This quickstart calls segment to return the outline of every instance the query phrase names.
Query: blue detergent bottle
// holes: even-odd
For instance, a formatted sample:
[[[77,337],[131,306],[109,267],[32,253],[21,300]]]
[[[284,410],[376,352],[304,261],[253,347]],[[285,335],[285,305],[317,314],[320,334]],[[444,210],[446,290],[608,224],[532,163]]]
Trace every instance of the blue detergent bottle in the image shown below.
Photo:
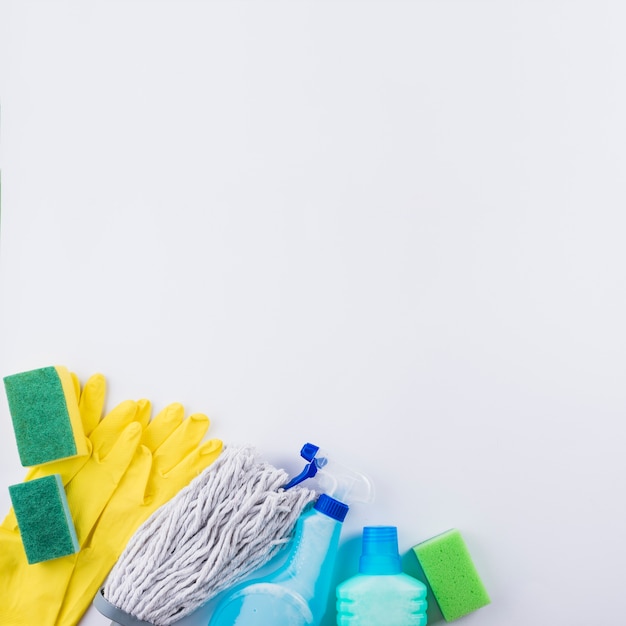
[[[362,552],[359,564],[359,573],[338,585],[336,589],[337,605],[337,626],[425,626],[427,622],[426,586],[420,581],[402,572],[401,562],[398,550],[397,528],[393,526],[373,526],[363,528],[362,545]]]
[[[303,513],[297,522],[294,540],[285,563],[276,571],[258,579],[242,583],[233,588],[217,606],[208,626],[319,626],[326,610],[342,525],[349,508],[343,500],[367,502],[372,498],[371,484],[366,477],[334,463],[329,463],[327,455],[316,446],[308,443],[302,450],[302,455],[310,461],[301,474],[290,482],[286,487],[290,487],[316,475],[318,470],[324,468],[322,484],[326,484],[333,494],[321,494],[314,506]]]

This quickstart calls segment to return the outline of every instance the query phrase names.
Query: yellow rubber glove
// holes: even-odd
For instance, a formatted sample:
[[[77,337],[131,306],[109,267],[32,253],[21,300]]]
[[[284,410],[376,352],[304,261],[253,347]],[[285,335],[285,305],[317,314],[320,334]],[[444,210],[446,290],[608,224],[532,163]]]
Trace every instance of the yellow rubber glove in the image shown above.
[[[170,405],[149,423],[151,405],[146,401],[122,403],[100,422],[105,393],[105,379],[98,375],[88,381],[79,397],[84,430],[88,438],[89,456],[60,461],[30,469],[27,480],[59,472],[65,485],[68,502],[82,550],[78,554],[33,565],[27,564],[12,511],[0,528],[0,582],[9,600],[0,606],[0,625],[54,624],[56,614],[59,624],[77,623],[117,558],[136,529],[153,511],[172,497],[215,459],[221,450],[221,441],[201,443],[209,424],[208,417],[197,414],[183,421],[184,411],[180,404]],[[75,388],[79,394],[78,380],[74,377]]]
[[[91,535],[76,557],[76,562],[60,613],[56,622],[57,626],[70,626],[78,623],[135,531],[155,510],[169,500],[214,461],[222,450],[222,442],[216,439],[201,443],[210,423],[205,415],[195,414],[183,421],[184,409],[180,404],[171,404],[155,417],[144,431],[142,442],[119,486],[109,501]]]
[[[100,463],[109,453],[118,440],[123,430],[133,422],[138,422],[140,426],[139,433],[146,426],[150,417],[150,403],[146,400],[122,402],[107,415],[105,420],[101,420],[106,392],[106,379],[100,374],[96,374],[88,380],[79,396],[79,407],[89,455],[59,460],[30,468],[24,480],[31,480],[58,473],[66,489],[78,474],[73,490],[82,489],[85,494],[85,507],[73,517],[80,543],[79,529],[82,517],[86,519],[86,533],[91,529],[91,520],[95,520],[102,510],[107,501],[103,499],[106,494],[111,494],[116,485],[111,483],[108,489],[96,498],[88,496],[97,480],[105,480],[110,466]],[[17,529],[17,523],[12,508],[1,526],[12,530]],[[72,375],[77,388],[78,382],[74,374]],[[138,442],[132,444],[136,448]],[[121,473],[116,479],[121,478]]]
[[[70,508],[80,544],[85,542],[131,462],[140,443],[149,415],[149,404],[125,401],[99,422],[105,386],[103,377],[96,377],[88,382],[81,397],[82,417],[88,437],[89,455],[82,457],[59,461],[34,468],[29,471],[27,479],[58,473],[66,486],[66,491],[73,494]],[[3,591],[0,606],[0,626],[54,625],[74,569],[76,554],[32,565],[27,562],[14,515],[11,511],[0,527],[0,587]]]
[[[75,374],[71,373],[74,389],[77,397],[84,434],[87,439],[99,423],[103,413],[106,393],[106,381],[103,375],[97,374],[90,377],[81,392],[79,381]],[[53,474],[59,474],[64,485],[66,485],[88,460],[89,456],[81,456],[61,460],[30,468],[24,480],[27,481]],[[12,508],[3,522],[2,526],[9,529],[15,529],[17,522]],[[136,407],[127,404],[126,409],[134,414]],[[91,453],[93,446],[88,439],[87,446]],[[115,411],[120,411],[119,406]]]

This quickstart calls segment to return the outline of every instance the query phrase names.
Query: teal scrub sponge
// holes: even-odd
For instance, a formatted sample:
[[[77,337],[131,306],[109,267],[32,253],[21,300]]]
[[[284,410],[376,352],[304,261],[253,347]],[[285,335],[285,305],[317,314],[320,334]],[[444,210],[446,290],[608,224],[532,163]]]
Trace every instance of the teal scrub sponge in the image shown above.
[[[413,547],[415,553],[443,616],[446,621],[453,621],[490,603],[490,599],[474,565],[466,545],[459,531],[452,529]]]
[[[80,549],[60,475],[52,475],[10,486],[9,490],[19,529],[28,562],[32,564],[76,553]]]
[[[42,368],[5,377],[4,383],[21,463],[26,467],[37,465],[63,458],[88,454],[88,450],[80,416],[79,408],[70,373],[64,366]]]

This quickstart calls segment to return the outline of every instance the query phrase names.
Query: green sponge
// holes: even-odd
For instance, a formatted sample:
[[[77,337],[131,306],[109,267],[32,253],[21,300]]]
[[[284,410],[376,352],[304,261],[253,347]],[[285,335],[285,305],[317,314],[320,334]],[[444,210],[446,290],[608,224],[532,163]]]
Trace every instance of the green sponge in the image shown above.
[[[10,486],[9,490],[19,529],[28,562],[32,564],[76,553],[80,549],[60,475],[52,475]]]
[[[412,547],[415,553],[443,616],[446,621],[452,621],[476,610],[490,603],[490,599],[474,565],[466,545],[459,531],[452,529]]]
[[[42,368],[5,377],[4,383],[16,438],[18,451],[22,465],[28,467],[63,458],[87,454],[88,450],[80,417],[79,408],[70,373],[64,366]]]

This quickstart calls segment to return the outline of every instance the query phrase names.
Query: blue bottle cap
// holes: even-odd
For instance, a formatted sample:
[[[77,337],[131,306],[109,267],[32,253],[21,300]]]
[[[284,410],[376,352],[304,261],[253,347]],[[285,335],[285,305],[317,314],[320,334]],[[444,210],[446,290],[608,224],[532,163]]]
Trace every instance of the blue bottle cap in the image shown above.
[[[359,573],[374,575],[397,574],[402,572],[401,562],[398,549],[397,527],[393,526],[372,526],[363,528],[362,551],[359,564]]]
[[[345,504],[325,494],[321,494],[314,505],[314,509],[340,522],[343,522],[347,514],[349,507]]]

